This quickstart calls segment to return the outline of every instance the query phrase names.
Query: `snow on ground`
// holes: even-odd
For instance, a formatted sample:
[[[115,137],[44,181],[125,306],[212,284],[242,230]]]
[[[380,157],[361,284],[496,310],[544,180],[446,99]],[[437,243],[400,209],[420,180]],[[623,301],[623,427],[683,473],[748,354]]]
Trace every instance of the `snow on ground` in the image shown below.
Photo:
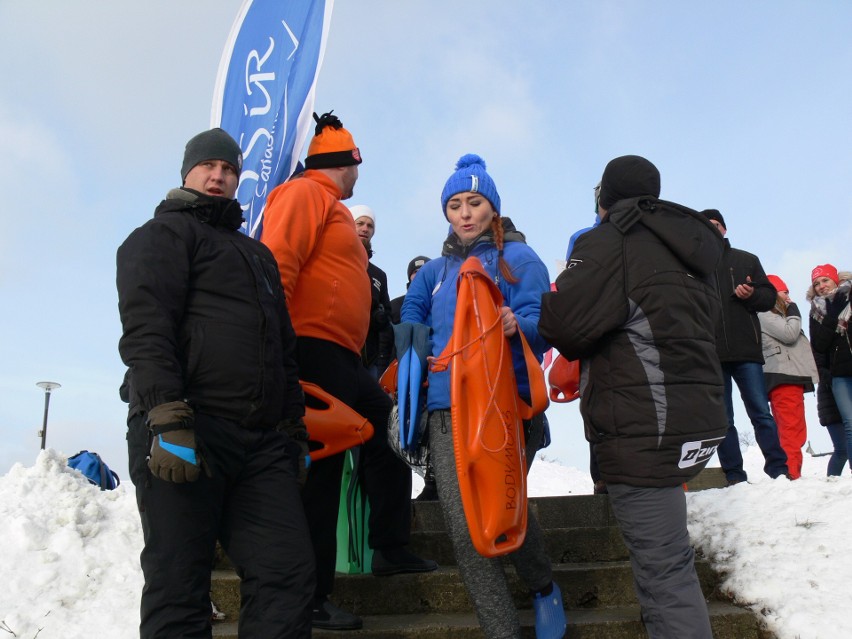
[[[772,480],[761,472],[763,459],[757,447],[746,452],[749,483],[688,494],[690,535],[694,543],[700,546],[719,572],[725,575],[722,588],[733,593],[740,605],[746,605],[765,617],[768,628],[781,639],[833,639],[852,636],[848,626],[850,591],[848,583],[852,562],[844,549],[852,529],[852,479],[846,466],[843,477],[825,478],[827,457],[812,458],[806,455],[802,478],[793,482],[783,478]]]
[[[67,467],[65,456],[48,449],[40,453],[34,466],[26,468],[17,463],[0,481],[0,534],[5,558],[4,585],[0,591],[0,628],[13,637],[24,639],[77,638],[95,634],[116,639],[138,637],[138,600],[143,582],[138,560],[142,544],[142,534],[132,486],[129,481],[114,491],[100,491],[77,472]]]
[[[50,449],[41,452],[33,466],[15,465],[0,481],[0,532],[5,560],[5,586],[0,591],[0,637],[27,639],[81,639],[93,633],[113,639],[138,637],[138,606],[142,583],[138,560],[142,538],[132,485],[127,479],[117,490],[102,492],[65,465],[65,456]],[[852,477],[847,470],[842,478],[825,478],[826,457],[814,458],[806,456],[802,479],[792,482],[785,479],[771,480],[761,473],[762,457],[754,447],[744,453],[751,483],[687,494],[692,538],[725,576],[724,585],[740,603],[765,616],[768,626],[781,639],[830,639],[847,635],[849,588],[845,582],[852,565],[845,550],[852,525]],[[592,493],[592,485],[588,473],[545,459],[533,463],[528,489],[532,496]],[[414,495],[419,493],[423,481],[415,475]]]

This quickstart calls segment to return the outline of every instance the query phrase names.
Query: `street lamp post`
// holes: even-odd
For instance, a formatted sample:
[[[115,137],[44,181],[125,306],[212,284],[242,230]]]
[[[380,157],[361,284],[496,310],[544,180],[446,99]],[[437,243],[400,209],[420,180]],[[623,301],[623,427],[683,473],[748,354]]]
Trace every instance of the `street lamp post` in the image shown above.
[[[43,423],[42,430],[38,433],[41,438],[41,449],[44,450],[46,442],[46,437],[48,414],[50,395],[52,390],[61,387],[59,383],[47,381],[37,382],[37,386],[45,390],[45,399]]]

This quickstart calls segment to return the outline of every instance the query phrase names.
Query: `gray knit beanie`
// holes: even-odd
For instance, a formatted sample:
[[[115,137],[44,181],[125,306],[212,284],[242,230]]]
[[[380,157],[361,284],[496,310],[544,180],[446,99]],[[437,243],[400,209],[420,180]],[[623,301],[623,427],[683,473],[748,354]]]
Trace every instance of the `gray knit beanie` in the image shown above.
[[[185,182],[186,176],[193,167],[206,160],[221,160],[227,162],[236,168],[238,176],[241,171],[243,158],[241,150],[238,144],[227,132],[220,128],[215,128],[208,131],[202,132],[190,139],[186,145],[184,158],[181,170],[181,178]]]

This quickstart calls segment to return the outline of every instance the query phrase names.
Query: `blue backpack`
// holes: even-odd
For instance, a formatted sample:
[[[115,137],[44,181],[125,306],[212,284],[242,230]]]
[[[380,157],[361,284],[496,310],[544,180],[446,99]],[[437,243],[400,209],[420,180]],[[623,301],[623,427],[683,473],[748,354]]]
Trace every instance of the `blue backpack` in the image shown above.
[[[77,470],[83,474],[92,484],[99,486],[101,490],[111,490],[116,488],[120,484],[120,480],[117,474],[108,467],[103,461],[98,454],[84,450],[68,458],[68,466]]]

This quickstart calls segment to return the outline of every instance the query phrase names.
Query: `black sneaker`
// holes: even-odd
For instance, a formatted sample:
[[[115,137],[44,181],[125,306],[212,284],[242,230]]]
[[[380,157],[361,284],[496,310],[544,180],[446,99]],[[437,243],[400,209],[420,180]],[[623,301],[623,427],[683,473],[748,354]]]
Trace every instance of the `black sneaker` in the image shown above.
[[[363,625],[362,619],[356,615],[343,610],[337,607],[326,598],[322,598],[314,601],[312,612],[312,626],[315,628],[335,630],[354,630],[361,629]]]
[[[396,574],[430,572],[436,570],[438,566],[436,562],[420,558],[402,547],[375,549],[372,559],[372,573],[377,576],[388,576]]]

